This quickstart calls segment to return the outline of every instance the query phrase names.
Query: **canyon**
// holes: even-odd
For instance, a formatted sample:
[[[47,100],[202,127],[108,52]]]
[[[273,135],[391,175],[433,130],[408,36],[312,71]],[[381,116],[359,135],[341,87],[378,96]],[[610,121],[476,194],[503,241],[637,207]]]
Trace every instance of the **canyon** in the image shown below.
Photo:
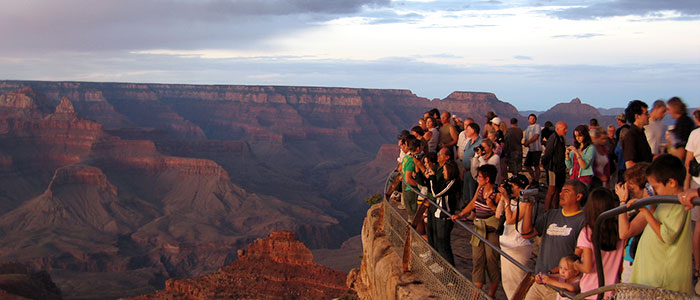
[[[405,90],[308,87],[21,81],[0,81],[0,235],[0,261],[20,262],[34,269],[48,271],[66,299],[112,299],[145,294],[167,286],[170,278],[202,276],[241,259],[238,250],[273,231],[286,230],[312,249],[334,249],[359,233],[368,207],[363,198],[381,192],[387,173],[396,166],[396,135],[400,130],[410,128],[423,113],[433,107],[484,123],[487,111],[495,111],[502,119],[517,118],[524,122],[514,106],[498,99],[493,93],[454,92],[444,99],[425,99]]]

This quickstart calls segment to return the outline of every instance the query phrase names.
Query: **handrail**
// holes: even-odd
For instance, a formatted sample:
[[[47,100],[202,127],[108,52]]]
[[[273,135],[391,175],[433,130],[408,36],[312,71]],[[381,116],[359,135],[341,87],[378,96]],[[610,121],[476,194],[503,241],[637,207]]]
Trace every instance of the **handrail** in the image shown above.
[[[596,263],[596,267],[598,278],[598,285],[601,289],[605,284],[605,280],[602,262],[602,252],[600,246],[600,234],[598,234],[603,221],[610,218],[637,208],[652,204],[659,204],[663,203],[674,204],[680,204],[677,196],[652,196],[637,200],[628,206],[624,204],[616,208],[611,209],[602,213],[597,217],[593,233],[594,252]],[[700,205],[700,198],[694,198],[691,202],[696,206]],[[598,300],[602,299],[604,294],[602,293],[597,296]]]
[[[534,270],[531,269],[522,264],[489,241],[486,237],[480,235],[466,224],[458,219],[454,222],[468,231],[498,253],[522,270],[524,270],[529,276],[534,274]],[[401,181],[409,187],[411,191],[422,197],[433,205],[442,212],[449,216],[450,218],[454,215],[443,208],[431,199],[431,197],[422,193],[409,184],[402,178]],[[563,289],[549,285],[546,286],[569,298],[573,298],[575,294]],[[390,175],[395,171],[392,171],[387,178],[385,185],[385,190],[388,184]]]

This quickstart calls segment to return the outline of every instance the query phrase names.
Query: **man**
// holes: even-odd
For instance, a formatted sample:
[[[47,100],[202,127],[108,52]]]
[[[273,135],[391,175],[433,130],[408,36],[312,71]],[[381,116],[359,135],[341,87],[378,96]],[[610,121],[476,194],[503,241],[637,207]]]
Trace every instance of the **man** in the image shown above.
[[[618,125],[618,127],[615,132],[615,144],[619,143],[621,134],[629,129],[629,126],[626,121],[627,119],[625,113],[622,113],[616,116],[616,120]]]
[[[451,123],[451,114],[448,112],[442,112],[441,119],[442,125],[439,129],[439,145],[441,148],[446,147],[451,148],[458,143],[458,136],[457,132],[455,128]]]
[[[524,213],[522,229],[523,237],[528,238],[537,235],[542,237],[535,268],[535,273],[557,273],[559,261],[562,257],[575,253],[579,255],[581,251],[576,248],[579,233],[583,227],[585,219],[580,204],[586,195],[586,185],[577,180],[569,180],[563,186],[560,193],[560,203],[562,208],[549,210],[541,217],[537,219],[536,224],[532,225],[532,203],[521,203]],[[528,300],[541,299],[545,300],[556,299],[557,292],[543,285],[535,284],[530,289],[525,299]]]
[[[406,130],[404,130],[399,133],[397,137],[398,140],[397,145],[399,146],[400,152],[397,158],[397,166],[395,170],[390,175],[390,182],[393,182],[387,189],[387,194],[385,195],[387,199],[396,197],[400,197],[396,193],[400,193],[402,185],[401,186],[402,166],[403,160],[408,150],[405,140],[411,134]],[[399,203],[399,208],[404,208],[403,204]]]
[[[595,118],[591,118],[589,122],[589,130],[592,131],[598,128],[599,127],[599,123],[597,119]]]
[[[504,148],[502,152],[502,156],[506,157],[507,161],[507,165],[510,172],[514,175],[516,175],[520,172],[522,164],[522,146],[521,142],[523,138],[523,133],[522,129],[518,125],[518,119],[513,117],[510,121],[511,127],[508,129],[504,139]],[[503,176],[503,178],[507,178],[507,176]]]
[[[630,102],[625,110],[625,114],[628,121],[632,124],[629,128],[628,132],[620,142],[622,147],[623,159],[626,169],[630,168],[639,162],[652,162],[653,156],[646,136],[642,128],[649,123],[649,116],[647,104],[639,100],[634,100]]]
[[[560,120],[555,127],[555,133],[549,138],[546,146],[546,150],[542,158],[542,163],[548,173],[549,182],[548,183],[548,189],[545,201],[545,210],[558,207],[558,195],[566,180],[566,163],[565,165],[566,142],[565,137],[568,131],[568,125]]]
[[[412,219],[417,210],[417,194],[412,189],[417,189],[417,183],[415,180],[415,174],[418,169],[416,166],[413,155],[418,152],[418,148],[420,148],[420,142],[412,135],[410,135],[404,139],[405,148],[409,151],[404,157],[402,163],[403,184],[402,185],[402,203],[406,210],[410,219]]]
[[[466,130],[469,124],[475,121],[471,118],[467,118],[463,123],[464,130],[459,133],[458,137],[456,156],[456,160],[459,164],[460,163],[462,162],[463,156],[467,141]]]
[[[537,118],[535,114],[529,114],[528,119],[529,124],[524,133],[525,143],[524,141],[523,146],[528,147],[528,152],[524,164],[531,178],[530,182],[534,183],[539,182],[540,174],[540,159],[542,152],[542,146],[538,139],[539,139],[541,131],[541,126],[535,122],[537,122]]]
[[[652,110],[650,114],[649,123],[648,125],[644,126],[644,131],[647,137],[647,141],[651,149],[653,156],[655,157],[661,154],[661,144],[665,135],[667,125],[661,120],[665,117],[667,109],[666,104],[663,100],[656,100],[653,104]]]
[[[461,210],[471,201],[476,191],[476,182],[471,172],[472,166],[472,159],[475,155],[474,147],[481,145],[482,139],[479,133],[480,129],[479,125],[473,121],[466,126],[465,130],[467,141],[464,148],[462,164],[463,168],[463,196],[461,202],[458,202],[457,209]]]
[[[674,97],[668,100],[669,113],[672,118],[677,119],[674,127],[671,131],[669,145],[671,145],[669,154],[670,153],[684,161],[685,159],[685,149],[684,149],[691,131],[696,128],[692,119],[687,114],[687,110],[686,106],[681,99],[677,97]]]

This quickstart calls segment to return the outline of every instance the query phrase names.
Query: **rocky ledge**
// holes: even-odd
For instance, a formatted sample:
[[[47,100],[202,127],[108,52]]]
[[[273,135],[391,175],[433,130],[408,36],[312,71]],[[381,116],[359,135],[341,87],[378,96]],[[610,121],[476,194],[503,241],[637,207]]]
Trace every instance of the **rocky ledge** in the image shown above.
[[[360,269],[353,269],[348,276],[347,281],[348,286],[357,292],[360,299],[380,299],[389,300],[400,299],[404,300],[415,299],[438,299],[418,279],[409,272],[403,272],[401,258],[392,248],[384,233],[380,216],[383,206],[383,202],[373,206],[369,209],[363,225],[362,232],[363,256]]]

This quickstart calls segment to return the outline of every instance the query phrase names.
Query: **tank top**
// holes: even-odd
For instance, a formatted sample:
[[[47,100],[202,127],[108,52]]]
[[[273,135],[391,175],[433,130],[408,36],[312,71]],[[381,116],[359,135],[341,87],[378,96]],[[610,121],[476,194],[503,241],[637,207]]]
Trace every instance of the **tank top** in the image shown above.
[[[428,142],[429,148],[429,152],[435,152],[437,148],[439,137],[439,133],[437,129],[435,128],[430,129],[430,131],[431,133],[432,131],[432,136],[430,140]]]
[[[482,219],[486,219],[494,215],[495,211],[489,207],[486,203],[486,198],[484,198],[484,187],[481,187],[477,192],[477,196],[475,206],[475,214],[476,218]],[[495,205],[497,202],[496,197],[498,193],[492,193],[488,197]],[[495,188],[494,186],[494,191],[496,191]]]
[[[444,144],[448,144],[452,142],[453,141],[452,137],[450,133],[452,126],[451,124],[443,124],[439,131],[439,142],[444,145]]]

